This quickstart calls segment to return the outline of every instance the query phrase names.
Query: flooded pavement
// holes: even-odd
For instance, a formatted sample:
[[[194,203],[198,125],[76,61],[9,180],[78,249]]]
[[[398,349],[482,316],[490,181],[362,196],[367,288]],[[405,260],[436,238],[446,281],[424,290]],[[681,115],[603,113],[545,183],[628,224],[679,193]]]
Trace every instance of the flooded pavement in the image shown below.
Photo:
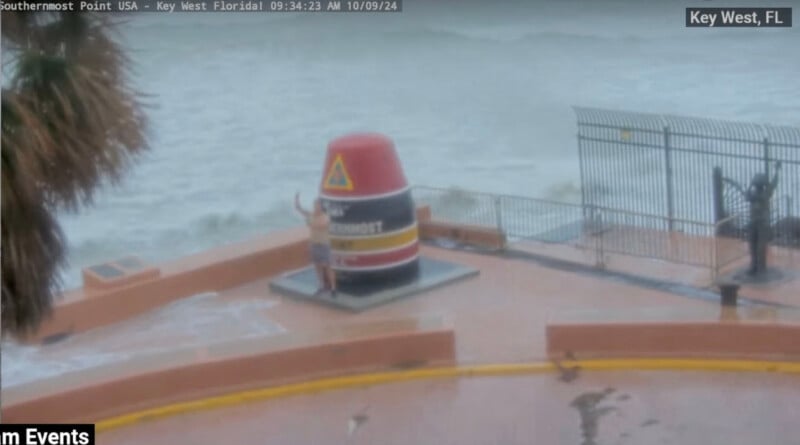
[[[74,335],[65,334],[51,337],[41,345],[24,345],[13,342],[3,343],[2,384],[4,389],[40,380],[92,369],[104,365],[124,363],[134,358],[139,359],[178,349],[210,345],[251,338],[266,338],[286,332],[282,326],[265,318],[264,313],[278,303],[255,298],[226,301],[214,293],[204,293],[183,299],[142,315],[117,324]]]
[[[643,445],[724,443],[728,445],[751,445],[756,442],[777,445],[796,445],[800,432],[800,376],[755,373],[653,372],[586,372],[567,385],[554,373],[507,377],[483,377],[423,380],[319,393],[250,404],[170,418],[101,434],[98,439],[99,444],[180,443],[215,444],[225,441],[256,443],[304,444],[314,443],[337,444],[486,444]]]

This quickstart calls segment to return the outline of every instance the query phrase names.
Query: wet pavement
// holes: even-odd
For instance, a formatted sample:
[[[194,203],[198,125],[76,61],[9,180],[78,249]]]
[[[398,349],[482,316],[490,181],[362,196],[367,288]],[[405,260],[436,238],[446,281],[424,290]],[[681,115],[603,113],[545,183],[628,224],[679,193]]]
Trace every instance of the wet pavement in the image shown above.
[[[228,342],[271,337],[284,333],[285,329],[265,316],[268,310],[278,303],[261,299],[243,299],[233,302],[221,300],[217,293],[204,293],[179,300],[150,312],[111,326],[99,328],[80,334],[50,339],[42,345],[23,345],[12,342],[3,343],[2,383],[3,389],[69,374],[81,372],[112,364],[120,364],[194,347],[205,347]]]
[[[217,444],[221,442],[294,444],[551,444],[584,445],[698,443],[796,445],[800,430],[800,376],[765,374],[674,372],[597,372],[562,366],[560,372],[540,375],[419,381],[294,397],[155,421],[101,435],[98,443],[120,444],[165,443]],[[397,325],[397,320],[431,317],[451,320],[456,338],[456,358],[459,365],[540,361],[546,359],[545,326],[557,321],[654,321],[799,322],[798,310],[776,304],[724,309],[708,292],[684,283],[685,288],[655,285],[631,266],[621,275],[543,261],[537,256],[504,257],[424,246],[423,253],[430,258],[462,264],[481,274],[356,314],[289,298],[271,291],[266,278],[215,294],[186,299],[123,323],[65,338],[46,346],[19,347],[12,380],[3,384],[5,400],[22,400],[45,387],[63,385],[55,375],[70,371],[99,380],[146,371],[153,365],[172,366],[209,357],[177,353],[188,347],[206,351],[223,341],[233,352],[267,348],[272,338],[280,348],[287,346],[278,339],[302,337],[303,345],[331,341],[331,332],[367,322],[378,331]],[[760,288],[762,300],[796,303],[799,281],[793,280],[774,288]],[[659,269],[664,264],[640,259],[637,264],[644,269]],[[144,359],[154,354],[175,356],[158,364]],[[70,364],[69,369],[46,366]]]
[[[681,372],[586,372],[570,383],[561,382],[555,373],[520,376],[423,380],[292,397],[175,417],[100,434],[99,444],[181,443],[203,444],[234,443],[316,444],[455,444],[498,444],[625,445],[698,444],[750,445],[760,443],[775,445],[796,445],[800,430],[800,376],[772,374]]]

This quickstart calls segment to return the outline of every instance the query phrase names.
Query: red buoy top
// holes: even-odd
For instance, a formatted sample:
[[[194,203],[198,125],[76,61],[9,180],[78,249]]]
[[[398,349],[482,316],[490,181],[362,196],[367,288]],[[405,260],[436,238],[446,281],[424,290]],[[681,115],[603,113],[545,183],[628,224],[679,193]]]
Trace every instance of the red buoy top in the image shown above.
[[[406,189],[408,185],[391,139],[383,135],[374,133],[360,133],[343,136],[330,142],[328,146],[321,186],[321,196],[332,198],[368,198],[372,196],[388,194]]]

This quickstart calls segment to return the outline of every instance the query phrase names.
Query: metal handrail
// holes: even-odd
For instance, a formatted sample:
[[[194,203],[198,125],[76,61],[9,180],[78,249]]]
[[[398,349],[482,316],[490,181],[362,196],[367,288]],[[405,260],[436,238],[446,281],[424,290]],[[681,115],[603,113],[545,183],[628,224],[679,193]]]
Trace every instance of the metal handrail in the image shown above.
[[[436,187],[420,185],[414,185],[412,189],[435,191],[450,193],[456,192],[493,198],[504,198],[524,200],[534,202],[576,208],[580,209],[584,207],[577,203],[570,203],[526,196],[521,195],[505,194],[477,191],[460,188],[452,188]]]
[[[416,185],[411,188],[414,189],[436,191],[448,193],[454,192],[480,196],[491,198],[503,198],[514,199],[545,204],[572,208],[577,209],[597,210],[613,214],[627,215],[650,218],[661,221],[694,225],[704,227],[714,227],[714,223],[692,220],[676,218],[671,218],[667,216],[641,212],[637,212],[592,204],[586,204],[572,203],[512,194],[500,194],[488,192],[483,192],[460,188],[452,188],[435,187],[420,185]]]
[[[692,225],[699,229],[697,234],[712,238],[710,250],[707,255],[699,253],[678,259],[671,254],[659,255],[651,253],[642,253],[642,251],[652,250],[657,244],[646,244],[643,250],[634,235],[629,244],[625,241],[620,248],[619,241],[606,247],[605,236],[606,232],[594,232],[590,234],[592,240],[586,245],[580,244],[588,241],[583,241],[579,244],[594,250],[597,258],[596,264],[601,268],[604,263],[604,255],[609,252],[656,258],[709,268],[713,280],[717,277],[720,268],[741,258],[743,254],[736,253],[728,258],[722,259],[717,237],[720,227],[742,216],[739,212],[714,223],[672,218],[666,216],[616,209],[603,206],[578,204],[517,195],[474,191],[460,188],[449,188],[415,185],[411,191],[430,192],[441,194],[456,193],[470,198],[483,199],[491,203],[491,210],[494,216],[487,225],[509,235],[503,221],[503,207],[509,205],[508,201],[535,203],[544,206],[556,206],[568,211],[565,215],[574,215],[571,211],[583,216],[576,221],[583,221],[583,233],[587,234],[585,225],[588,219],[595,222],[607,220],[608,215],[624,215],[659,222],[667,226],[670,220],[674,223]],[[539,226],[533,223],[537,228],[531,229],[530,233],[537,233],[537,230],[551,230],[554,224],[546,222]],[[566,217],[562,221],[566,221],[570,218]],[[625,246],[640,246],[639,248]],[[537,239],[534,235],[531,239]]]

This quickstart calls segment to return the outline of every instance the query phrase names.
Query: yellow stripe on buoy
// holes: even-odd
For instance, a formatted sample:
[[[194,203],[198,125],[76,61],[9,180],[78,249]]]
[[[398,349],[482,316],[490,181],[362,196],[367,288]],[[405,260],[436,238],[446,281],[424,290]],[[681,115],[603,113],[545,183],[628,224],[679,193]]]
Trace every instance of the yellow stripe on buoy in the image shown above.
[[[377,251],[389,250],[406,246],[418,240],[418,226],[415,224],[407,229],[385,234],[377,235],[373,235],[366,237],[330,237],[330,243],[331,249],[336,251],[357,252],[368,252],[373,253]]]
[[[132,413],[97,422],[95,431],[102,432],[150,421],[196,412],[296,395],[311,394],[326,391],[361,387],[422,379],[497,376],[545,373],[558,370],[557,366],[550,362],[536,362],[515,364],[496,364],[415,369],[411,370],[364,374],[316,380],[288,385],[246,391],[187,402],[173,404]],[[732,372],[767,372],[800,374],[800,362],[785,362],[738,360],[676,359],[608,359],[606,360],[566,361],[560,364],[564,367],[578,366],[585,371],[611,371],[654,370]]]

